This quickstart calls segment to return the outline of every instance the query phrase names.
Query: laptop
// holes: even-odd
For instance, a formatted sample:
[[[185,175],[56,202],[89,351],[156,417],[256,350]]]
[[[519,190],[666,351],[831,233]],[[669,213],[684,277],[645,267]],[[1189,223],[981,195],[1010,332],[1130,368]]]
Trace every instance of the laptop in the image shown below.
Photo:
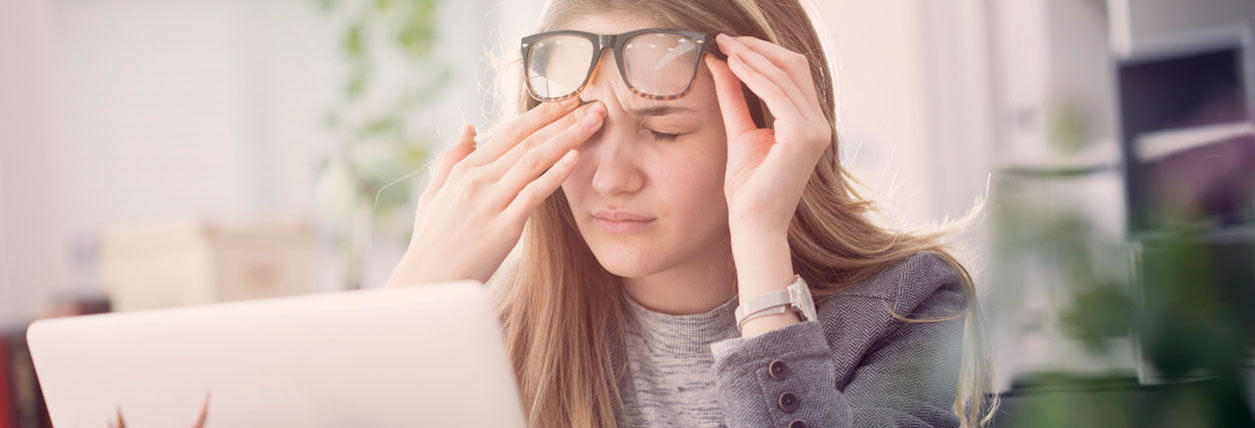
[[[499,324],[487,290],[478,282],[464,281],[402,288],[354,291],[156,310],[84,316],[36,321],[28,330],[28,343],[53,424],[59,427],[106,427],[120,408],[128,427],[189,427],[206,396],[210,397],[205,427],[370,427],[460,426],[525,427],[525,420]]]

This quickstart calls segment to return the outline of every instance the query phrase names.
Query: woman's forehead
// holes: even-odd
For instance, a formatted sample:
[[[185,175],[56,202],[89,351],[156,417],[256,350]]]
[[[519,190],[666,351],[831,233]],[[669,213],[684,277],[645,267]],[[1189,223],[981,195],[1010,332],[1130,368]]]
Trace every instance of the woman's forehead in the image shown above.
[[[618,34],[641,29],[659,27],[658,23],[645,17],[626,14],[577,14],[558,21],[554,25],[552,30],[574,30],[600,34]]]

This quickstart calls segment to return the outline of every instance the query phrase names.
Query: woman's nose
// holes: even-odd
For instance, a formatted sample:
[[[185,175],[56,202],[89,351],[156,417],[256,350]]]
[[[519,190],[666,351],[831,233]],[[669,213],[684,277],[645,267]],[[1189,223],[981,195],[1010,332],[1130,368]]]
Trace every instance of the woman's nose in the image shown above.
[[[633,128],[627,125],[630,120],[623,111],[620,100],[632,96],[617,70],[611,50],[606,49],[603,53],[587,85],[580,95],[583,101],[599,100],[606,106],[607,114],[601,129],[595,134],[585,146],[585,155],[595,169],[592,182],[593,189],[604,197],[609,197],[632,193],[640,190],[645,185],[645,176],[636,163],[636,155],[633,151],[635,146]]]
[[[592,157],[596,169],[592,181],[593,189],[604,197],[612,197],[637,192],[644,186],[645,182],[644,174],[636,164],[629,147],[632,143],[624,139],[621,132],[617,138],[614,133],[605,133],[603,139],[607,138],[611,141],[602,141],[591,150],[596,151]]]

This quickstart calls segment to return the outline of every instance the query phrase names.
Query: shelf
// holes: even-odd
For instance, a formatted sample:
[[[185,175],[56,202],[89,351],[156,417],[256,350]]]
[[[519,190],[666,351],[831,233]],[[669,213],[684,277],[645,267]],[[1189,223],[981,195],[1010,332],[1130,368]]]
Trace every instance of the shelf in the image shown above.
[[[1053,155],[1044,161],[1030,161],[1023,159],[1006,161],[1002,167],[998,168],[998,173],[1027,178],[1058,178],[1084,176],[1094,174],[1119,171],[1122,166],[1118,145],[1109,140],[1091,142],[1085,149],[1073,153]]]
[[[1159,230],[1135,232],[1129,235],[1129,241],[1149,241],[1179,238],[1197,242],[1244,242],[1255,241],[1255,224],[1249,223],[1217,226],[1201,224],[1192,228],[1184,228],[1172,231]]]
[[[1255,135],[1255,124],[1247,121],[1218,124],[1149,132],[1138,137],[1134,146],[1139,161],[1143,163],[1149,163],[1180,152],[1237,137]]]

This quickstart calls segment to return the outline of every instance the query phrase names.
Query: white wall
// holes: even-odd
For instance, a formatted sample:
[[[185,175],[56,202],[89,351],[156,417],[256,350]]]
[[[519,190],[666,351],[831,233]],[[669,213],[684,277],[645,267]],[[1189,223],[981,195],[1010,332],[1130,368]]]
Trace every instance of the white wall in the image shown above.
[[[976,198],[986,196],[990,174],[994,172],[999,146],[997,139],[996,77],[993,62],[989,15],[983,2],[964,0],[934,1],[920,2],[924,65],[918,71],[922,75],[927,102],[927,134],[922,144],[929,148],[930,176],[927,185],[932,201],[932,210],[925,214],[934,219],[961,217],[973,208]]]
[[[50,49],[55,42],[52,3],[46,0],[8,0],[0,11],[0,324],[28,317],[43,294],[65,286],[66,255],[62,243],[60,211],[56,195],[50,188],[60,168],[56,161],[51,128],[51,98],[53,62]]]
[[[312,155],[326,143],[318,128],[321,110],[329,103],[334,47],[329,31],[309,2],[297,0],[259,2],[179,0],[58,1],[56,13],[59,43],[56,49],[58,160],[65,170],[59,191],[74,235],[90,234],[104,225],[196,215],[222,219],[282,213],[308,214],[312,205]]]
[[[927,141],[927,95],[925,91],[923,44],[919,4],[915,2],[870,2],[854,0],[820,2],[820,12],[833,37],[829,50],[833,53],[837,67],[839,110],[839,125],[848,165],[873,188],[887,197],[887,207],[896,208],[898,217],[913,223],[924,222],[933,216],[933,199],[925,185],[930,174],[929,151]]]

